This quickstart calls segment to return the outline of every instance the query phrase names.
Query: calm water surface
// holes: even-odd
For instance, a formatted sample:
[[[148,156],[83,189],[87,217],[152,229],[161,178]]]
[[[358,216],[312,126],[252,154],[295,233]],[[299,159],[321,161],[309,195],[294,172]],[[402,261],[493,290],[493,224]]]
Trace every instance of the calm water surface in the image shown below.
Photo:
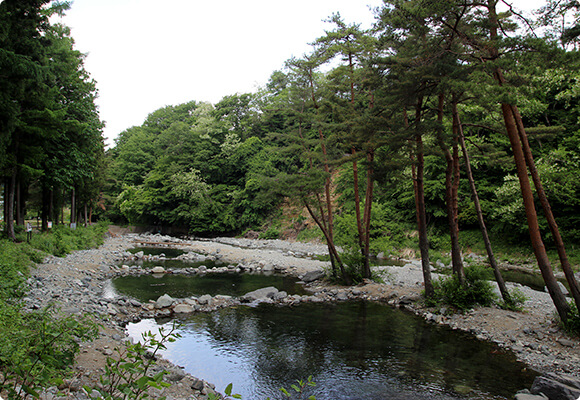
[[[113,280],[113,287],[116,292],[133,297],[143,302],[157,299],[165,293],[175,298],[183,298],[208,294],[214,296],[219,294],[238,297],[255,290],[266,287],[273,286],[281,291],[285,291],[289,294],[307,294],[303,286],[299,284],[297,279],[289,276],[273,274],[268,275],[262,274],[239,274],[233,273],[210,273],[192,276],[175,274],[167,274],[160,276],[149,275],[120,277]]]
[[[270,305],[224,309],[211,313],[194,314],[180,321],[182,338],[168,346],[165,356],[192,374],[215,384],[222,393],[229,382],[233,383],[235,392],[243,395],[246,400],[281,398],[279,387],[289,388],[294,381],[312,375],[317,385],[307,395],[314,394],[318,400],[363,399],[367,400],[392,399],[511,399],[518,390],[530,387],[536,374],[517,361],[511,353],[506,353],[491,344],[480,342],[467,335],[427,323],[421,318],[381,304],[362,302],[348,302],[335,304],[305,304],[295,307],[282,307]],[[139,339],[141,331],[156,331],[160,325],[154,320],[145,320],[128,326],[129,335]]]

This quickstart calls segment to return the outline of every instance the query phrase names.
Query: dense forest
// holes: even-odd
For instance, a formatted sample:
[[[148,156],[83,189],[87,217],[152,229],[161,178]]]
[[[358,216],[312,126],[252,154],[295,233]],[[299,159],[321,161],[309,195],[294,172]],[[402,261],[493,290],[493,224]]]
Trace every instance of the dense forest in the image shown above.
[[[9,238],[15,239],[15,225],[22,227],[26,218],[41,217],[43,229],[47,229],[49,221],[62,221],[61,212],[65,203],[73,207],[71,223],[76,221],[77,211],[73,209],[78,204],[89,205],[98,198],[100,191],[98,183],[104,173],[104,146],[102,126],[95,103],[97,94],[96,85],[84,68],[84,55],[75,49],[69,28],[60,24],[50,23],[50,16],[65,12],[70,5],[64,3],[36,0],[24,1],[5,1],[0,4],[0,173],[2,177],[5,230]]]
[[[450,249],[454,273],[463,280],[460,232],[481,228],[490,262],[494,264],[489,235],[512,243],[529,242],[562,319],[570,311],[555,283],[545,247],[556,248],[578,306],[580,295],[563,244],[574,245],[580,239],[579,66],[577,14],[580,10],[576,1],[549,0],[531,21],[503,1],[388,0],[376,11],[376,25],[367,31],[335,14],[329,18],[327,34],[313,40],[311,53],[289,59],[281,69],[272,73],[267,85],[254,93],[235,93],[214,104],[197,100],[156,110],[142,124],[120,133],[114,147],[104,152],[100,121],[94,101],[97,93],[66,27],[48,22],[51,13],[65,12],[66,6],[48,1],[4,1],[0,6],[0,170],[3,177],[5,230],[10,238],[26,218],[41,217],[43,227],[64,221],[64,209],[70,209],[70,223],[98,218],[120,223],[141,224],[162,229],[170,226],[194,235],[222,235],[258,230],[263,238],[276,238],[290,231],[323,239],[328,245],[333,271],[348,281],[370,277],[369,256],[414,243],[423,261],[426,295],[430,295],[429,249]]]

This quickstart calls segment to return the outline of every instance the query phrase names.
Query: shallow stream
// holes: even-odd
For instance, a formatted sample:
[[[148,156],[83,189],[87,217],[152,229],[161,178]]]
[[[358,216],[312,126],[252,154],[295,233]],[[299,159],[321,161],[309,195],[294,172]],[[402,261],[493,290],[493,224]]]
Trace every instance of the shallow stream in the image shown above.
[[[517,362],[514,355],[486,342],[481,342],[466,334],[428,323],[415,315],[378,303],[358,301],[328,304],[310,303],[285,307],[264,304],[223,309],[210,313],[197,313],[178,320],[181,338],[167,346],[164,356],[194,376],[215,384],[221,393],[229,383],[247,400],[282,398],[280,387],[290,388],[296,381],[312,375],[317,386],[308,390],[307,395],[315,394],[317,400],[442,399],[512,399],[517,391],[531,386],[536,373],[526,369],[524,364]],[[146,301],[167,293],[174,297],[224,294],[238,296],[262,287],[274,286],[289,293],[303,294],[305,289],[293,279],[276,275],[242,274],[208,274],[200,276],[165,275],[161,279],[150,276],[118,278],[114,282],[115,291]],[[146,331],[157,332],[160,327],[169,327],[174,321],[144,320],[126,327],[130,336],[137,340]]]
[[[204,314],[200,313],[179,320],[181,339],[168,345],[165,357],[195,376],[216,384],[218,390],[223,391],[229,383],[233,383],[234,391],[243,395],[243,399],[281,398],[279,387],[289,388],[298,379],[305,379],[311,375],[318,386],[308,391],[308,395],[314,394],[318,400],[363,399],[367,400],[392,399],[511,399],[518,390],[530,387],[536,374],[515,360],[514,356],[488,343],[478,341],[468,335],[426,323],[423,319],[383,304],[364,302],[346,302],[331,304],[304,304],[294,307],[282,307],[263,304],[256,307],[241,306]],[[144,331],[156,332],[159,326],[169,327],[172,322],[165,321],[145,320],[128,326],[129,335],[137,340]]]

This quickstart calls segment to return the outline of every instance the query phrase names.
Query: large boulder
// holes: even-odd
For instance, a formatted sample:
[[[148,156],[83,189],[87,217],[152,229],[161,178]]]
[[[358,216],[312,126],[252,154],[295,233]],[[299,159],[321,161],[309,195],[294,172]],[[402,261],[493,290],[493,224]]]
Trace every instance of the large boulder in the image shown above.
[[[580,379],[568,375],[548,373],[546,375],[537,377],[534,381],[531,390],[531,394],[543,394],[551,400],[577,400],[580,396]]]
[[[245,302],[264,301],[274,298],[279,291],[276,287],[268,287],[260,289],[247,293],[241,297],[241,301]]]

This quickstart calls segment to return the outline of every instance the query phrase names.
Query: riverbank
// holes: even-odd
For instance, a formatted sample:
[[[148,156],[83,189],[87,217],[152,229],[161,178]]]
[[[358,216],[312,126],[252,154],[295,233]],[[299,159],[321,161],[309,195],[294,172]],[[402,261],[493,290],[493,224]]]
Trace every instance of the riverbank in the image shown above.
[[[84,385],[98,385],[98,378],[104,371],[106,357],[111,356],[126,338],[123,326],[128,321],[139,317],[143,311],[153,313],[164,309],[147,304],[140,304],[133,299],[111,296],[107,283],[112,277],[129,273],[130,269],[118,265],[131,256],[126,250],[149,243],[180,248],[187,252],[203,254],[208,257],[218,259],[236,269],[272,270],[298,276],[325,268],[327,263],[310,258],[326,252],[325,246],[289,242],[224,238],[213,240],[182,240],[160,235],[143,235],[129,234],[108,238],[99,249],[76,252],[64,258],[51,257],[32,271],[29,283],[31,289],[26,302],[30,309],[40,308],[51,302],[56,302],[65,314],[97,314],[102,325],[100,336],[95,342],[83,344],[75,366],[76,375],[60,388],[69,394],[67,398],[82,399],[87,398],[79,389]],[[455,314],[446,309],[427,309],[422,307],[420,300],[422,274],[418,262],[409,262],[403,267],[386,266],[378,268],[386,284],[370,283],[351,288],[338,288],[315,281],[308,284],[312,299],[327,301],[341,301],[358,298],[387,302],[393,306],[406,308],[435,323],[448,325],[452,328],[470,332],[480,339],[494,342],[500,347],[512,350],[520,360],[541,373],[554,372],[580,376],[580,344],[578,338],[569,337],[556,325],[554,308],[548,294],[523,287],[518,287],[528,299],[522,312],[511,312],[492,307],[478,308],[464,314]],[[183,373],[180,368],[164,362],[163,366],[169,370],[173,385],[162,393],[169,399],[198,399],[211,390],[211,385]],[[307,297],[298,300],[308,301]]]

